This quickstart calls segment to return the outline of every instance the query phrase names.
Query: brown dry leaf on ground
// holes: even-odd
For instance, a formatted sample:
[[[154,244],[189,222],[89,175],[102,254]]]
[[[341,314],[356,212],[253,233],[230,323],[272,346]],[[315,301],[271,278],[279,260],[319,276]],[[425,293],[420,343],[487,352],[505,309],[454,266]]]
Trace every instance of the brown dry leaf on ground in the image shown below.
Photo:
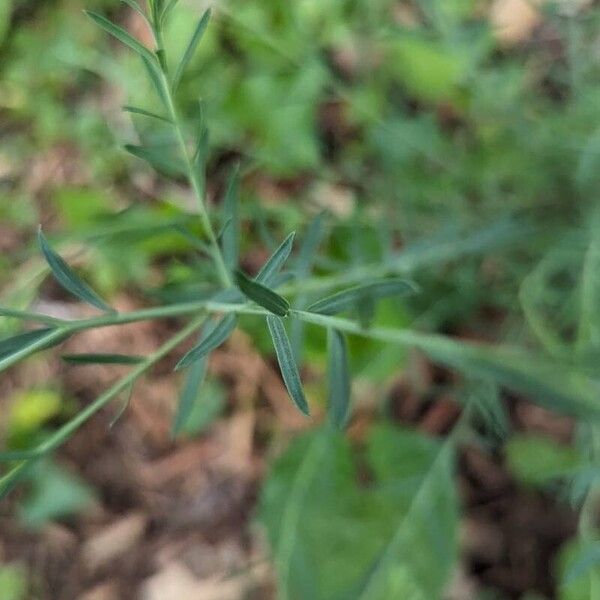
[[[264,566],[255,567],[235,577],[222,578],[217,575],[206,579],[198,579],[184,566],[179,563],[173,563],[168,565],[144,584],[141,599],[146,600],[239,600],[247,595],[250,589],[265,580],[267,571]],[[271,595],[260,595],[259,598],[266,600]],[[262,589],[261,594],[266,594],[266,590]]]
[[[81,160],[77,152],[73,147],[67,145],[57,146],[53,147],[43,154],[35,155],[31,162],[23,172],[23,183],[26,194],[33,197],[47,197],[49,191],[60,185],[70,184],[75,185],[81,185],[89,182],[89,171],[87,167]]]
[[[147,516],[142,513],[136,512],[122,517],[94,533],[86,540],[81,549],[83,565],[91,574],[123,555],[130,552],[142,541],[148,522]]]
[[[515,45],[527,40],[542,20],[541,15],[537,6],[541,5],[541,0],[495,0],[492,5],[490,12],[490,20],[496,36],[500,42],[508,46]]]

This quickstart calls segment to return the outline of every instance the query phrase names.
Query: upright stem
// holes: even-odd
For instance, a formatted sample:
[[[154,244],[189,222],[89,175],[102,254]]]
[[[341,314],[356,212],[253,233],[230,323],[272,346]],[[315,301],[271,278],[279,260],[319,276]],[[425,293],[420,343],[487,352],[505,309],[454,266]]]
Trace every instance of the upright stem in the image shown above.
[[[174,96],[166,68],[166,59],[162,31],[160,24],[155,23],[153,28],[158,50],[163,55],[163,59],[159,61],[160,76],[164,92],[164,97],[169,118],[171,119],[181,154],[184,159],[188,180],[196,198],[199,212],[204,231],[208,238],[212,257],[222,284],[226,287],[232,287],[232,279],[224,259],[210,220],[205,200],[204,187],[201,183],[195,168],[193,159],[190,155],[183,131],[179,114],[174,100]]]

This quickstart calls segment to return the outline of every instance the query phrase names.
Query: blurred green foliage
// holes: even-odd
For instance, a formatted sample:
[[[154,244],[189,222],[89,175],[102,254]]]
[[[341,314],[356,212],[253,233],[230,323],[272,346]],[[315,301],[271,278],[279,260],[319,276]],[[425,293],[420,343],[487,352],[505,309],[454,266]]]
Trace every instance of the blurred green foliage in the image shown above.
[[[0,588],[3,594],[3,600],[24,600],[27,598],[28,586],[27,573],[25,568],[19,564],[10,564],[4,565],[0,564]]]
[[[297,439],[273,467],[262,491],[259,517],[267,529],[278,571],[280,596],[289,600],[305,598],[323,599],[344,597],[374,600],[394,597],[421,600],[439,597],[455,562],[458,510],[452,475],[452,449],[412,432],[384,424],[371,431],[363,454],[356,456],[342,435],[326,431],[317,431]],[[368,483],[359,483],[357,471],[359,464],[368,471]]]
[[[63,404],[61,395],[53,390],[31,389],[18,394],[12,401],[10,414],[7,423],[7,436],[9,448],[20,448],[27,447],[44,426],[53,418],[60,414]]]
[[[48,522],[70,517],[81,513],[90,508],[94,500],[94,493],[90,486],[81,479],[55,463],[50,459],[37,464],[29,477],[29,490],[19,509],[19,518],[24,525],[31,529],[39,529]]]

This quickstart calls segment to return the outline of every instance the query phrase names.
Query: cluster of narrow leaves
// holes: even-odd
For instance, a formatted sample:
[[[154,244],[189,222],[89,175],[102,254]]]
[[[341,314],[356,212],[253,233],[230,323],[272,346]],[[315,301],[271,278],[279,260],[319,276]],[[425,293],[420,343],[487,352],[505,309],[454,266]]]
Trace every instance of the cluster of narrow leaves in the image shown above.
[[[285,318],[294,319],[294,310],[287,299],[275,291],[288,274],[282,271],[292,252],[295,233],[291,232],[275,250],[253,278],[235,267],[238,263],[237,237],[220,236],[223,244],[223,254],[228,257],[228,265],[234,268],[234,279],[239,293],[228,296],[235,302],[248,301],[263,309],[267,326],[273,343],[283,379],[291,398],[302,413],[309,415],[309,406],[303,390],[298,366],[285,324]],[[329,389],[329,415],[331,423],[337,427],[343,427],[348,417],[351,391],[347,347],[344,333],[328,327],[330,336],[328,373]],[[406,280],[394,279],[384,279],[348,289],[323,299],[307,309],[317,314],[332,315],[351,310],[358,310],[361,304],[367,302],[373,304],[378,300],[415,291],[415,286]],[[179,361],[176,368],[181,369],[200,362],[204,365],[208,355],[227,340],[237,325],[235,314],[227,314],[217,320],[211,320],[197,344]],[[238,186],[231,184],[227,196],[224,219],[227,224],[226,232],[237,228],[237,195],[230,192]],[[197,378],[196,371],[189,378]],[[187,406],[189,399],[181,404]]]
[[[270,286],[277,286],[281,272],[292,252],[295,234],[291,233],[270,256],[253,279],[238,269],[234,271],[238,292],[231,296],[236,304],[231,305],[232,310],[245,301],[256,304],[261,310],[271,336],[283,379],[291,398],[302,413],[309,416],[309,406],[302,387],[299,370],[287,332],[284,318],[293,316],[290,303]],[[198,341],[177,363],[176,370],[191,369],[186,379],[173,425],[174,435],[181,432],[192,409],[205,375],[208,356],[228,339],[236,327],[238,319],[233,312],[209,318]],[[328,326],[329,359],[328,364],[329,420],[336,427],[343,427],[348,417],[351,391],[347,344],[344,333]],[[404,280],[386,279],[351,288],[318,301],[307,309],[317,314],[332,315],[349,310],[358,310],[362,302],[373,303],[383,298],[414,291],[414,285]],[[117,314],[67,263],[52,247],[40,229],[38,235],[41,250],[56,281],[72,295],[109,315]],[[42,343],[60,328],[46,327],[21,334],[0,343],[0,356],[14,356],[19,350],[30,351],[32,344],[41,344],[38,349],[44,349],[62,342],[68,334],[54,337],[46,343]],[[95,354],[63,355],[64,362],[72,365],[85,364],[110,364],[135,365],[143,361],[143,357],[118,354]],[[237,215],[237,193],[226,204],[226,210]],[[235,249],[228,248],[233,267],[238,263]],[[228,216],[227,222],[232,223],[234,217]],[[2,311],[8,316],[11,311]],[[230,242],[237,244],[233,237]]]

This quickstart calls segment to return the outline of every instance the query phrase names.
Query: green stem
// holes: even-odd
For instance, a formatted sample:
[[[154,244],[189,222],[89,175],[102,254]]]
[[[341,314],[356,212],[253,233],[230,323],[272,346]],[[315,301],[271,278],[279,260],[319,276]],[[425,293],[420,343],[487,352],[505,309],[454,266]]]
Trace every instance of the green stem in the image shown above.
[[[202,224],[209,241],[212,256],[215,262],[220,279],[222,283],[225,287],[231,287],[232,283],[231,276],[225,264],[223,256],[209,218],[204,199],[203,187],[200,182],[187,148],[178,113],[174,104],[170,88],[166,82],[166,77],[163,72],[163,78],[169,91],[166,96],[168,101],[168,111],[173,122],[176,135],[186,166],[189,182],[197,199],[199,212]]]
[[[179,148],[185,164],[188,180],[196,198],[200,217],[205,233],[209,241],[211,252],[221,283],[226,287],[232,287],[232,279],[224,260],[223,256],[210,220],[205,200],[204,187],[199,178],[190,155],[183,131],[180,117],[175,103],[173,90],[169,80],[166,66],[167,62],[163,39],[162,30],[160,23],[155,23],[153,28],[158,51],[164,57],[159,62],[160,74],[168,115],[172,122]]]
[[[0,479],[0,498],[4,497],[29,470],[38,459],[60,446],[78,429],[89,419],[148,370],[199,328],[206,321],[206,315],[201,315],[195,319],[171,338],[124,377],[117,382],[73,418],[61,427],[37,447],[30,451],[33,456],[10,471]]]
[[[115,384],[84,409],[74,418],[58,430],[54,435],[39,446],[39,452],[47,452],[53,450],[66,439],[94,414],[116,396],[130,385],[145,372],[175,348],[199,328],[206,321],[206,316],[203,314],[192,321],[171,338]]]

